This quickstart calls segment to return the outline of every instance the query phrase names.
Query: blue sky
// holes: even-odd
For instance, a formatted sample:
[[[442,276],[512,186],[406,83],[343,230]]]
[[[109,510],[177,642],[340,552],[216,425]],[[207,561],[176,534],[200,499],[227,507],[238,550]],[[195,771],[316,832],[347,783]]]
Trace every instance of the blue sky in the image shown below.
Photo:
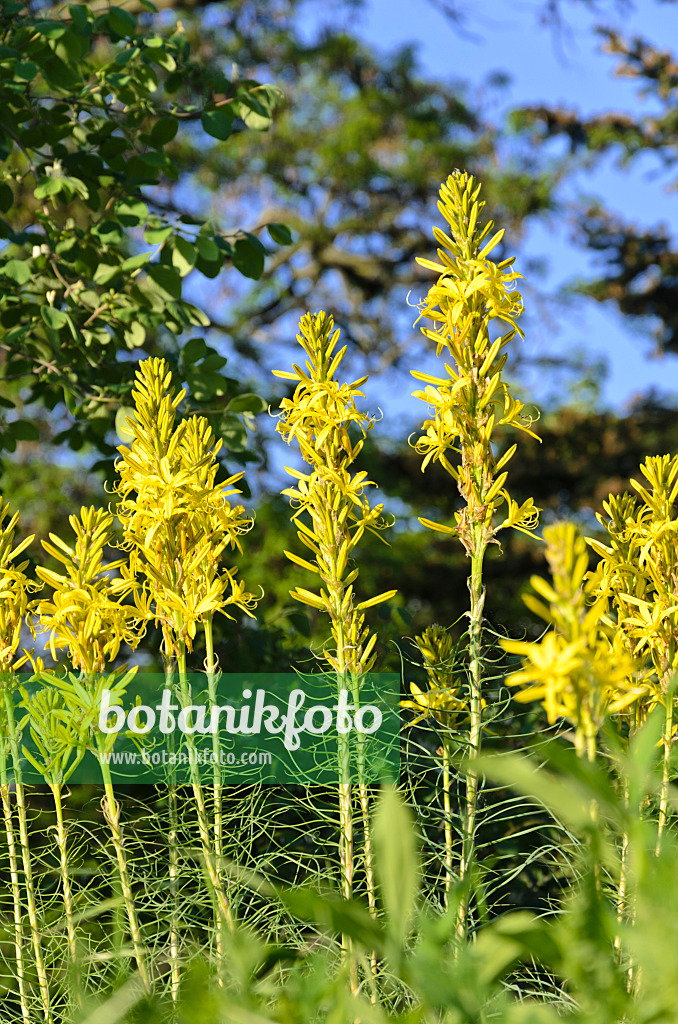
[[[636,80],[614,76],[615,58],[599,53],[600,40],[592,30],[598,22],[619,27],[626,35],[639,34],[660,45],[678,37],[678,4],[639,0],[636,12],[617,12],[611,0],[603,0],[595,16],[581,2],[561,1],[567,24],[563,33],[555,34],[539,24],[539,0],[459,0],[467,14],[466,31],[460,32],[427,0],[366,0],[364,11],[353,14],[346,27],[376,47],[386,51],[408,42],[415,42],[425,70],[435,76],[469,81],[473,90],[493,71],[502,70],[510,75],[511,86],[497,95],[493,115],[497,122],[511,106],[533,102],[564,104],[586,114],[613,109],[652,114],[655,102],[640,100]],[[590,356],[605,358],[609,371],[601,393],[604,404],[622,408],[635,395],[651,387],[678,395],[678,356],[652,357],[653,342],[648,331],[626,324],[613,309],[589,302],[579,302],[565,316],[566,323],[555,332],[533,318],[526,343],[528,351],[564,352],[583,345]],[[648,224],[665,222],[675,234],[678,226],[678,193],[666,190],[671,179],[650,155],[630,170],[619,169],[613,156],[594,172],[582,169],[562,197],[565,201],[579,191],[604,196],[609,207],[632,219]],[[549,272],[537,286],[548,292],[592,267],[589,256],[568,242],[566,227],[558,216],[528,232],[521,251],[532,257],[549,257]],[[320,22],[337,15],[323,3]]]

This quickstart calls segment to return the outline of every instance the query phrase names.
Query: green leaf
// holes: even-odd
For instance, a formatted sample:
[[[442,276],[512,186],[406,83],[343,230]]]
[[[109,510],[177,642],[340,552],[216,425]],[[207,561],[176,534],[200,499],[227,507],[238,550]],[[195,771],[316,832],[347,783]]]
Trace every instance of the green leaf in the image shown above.
[[[172,264],[177,270],[181,277],[185,277],[195,266],[197,255],[195,246],[189,241],[181,236],[177,236],[174,240],[171,256]]]
[[[214,110],[204,111],[201,118],[202,128],[211,136],[223,141],[229,138],[231,134],[234,119],[232,113],[227,108],[223,107]]]
[[[545,921],[541,921],[528,912],[521,911],[505,915],[479,932],[475,949],[481,975],[486,984],[496,983],[518,962],[529,962],[535,959],[544,966],[558,969],[561,965],[562,956],[555,937],[553,928]]]
[[[140,348],[145,341],[146,333],[144,326],[138,322],[132,322],[124,332],[125,343],[129,349]]]
[[[36,199],[42,199],[57,193],[61,190],[63,183],[63,178],[48,177],[40,181],[34,190],[34,195]]]
[[[172,233],[172,226],[168,225],[163,225],[157,227],[147,226],[144,232],[144,241],[150,244],[155,245],[160,244],[166,240]]]
[[[267,228],[268,232],[272,240],[276,243],[282,245],[290,245],[292,242],[292,236],[290,230],[286,225],[277,223],[268,223]]]
[[[328,934],[342,934],[351,938],[366,949],[380,949],[383,944],[383,935],[378,923],[373,919],[364,905],[356,900],[345,900],[335,893],[322,894],[302,886],[291,888],[276,888],[276,895],[292,914],[302,920],[313,922]]]
[[[46,38],[51,39],[57,39],[63,36],[67,29],[66,23],[55,20],[44,20],[36,23],[35,27],[38,32]]]
[[[375,814],[373,831],[377,878],[388,923],[388,931],[395,949],[400,949],[409,929],[419,887],[419,868],[414,835],[414,825],[411,814],[395,790],[389,787],[383,789]]]
[[[248,232],[244,232],[245,238],[259,251],[265,256],[267,252],[266,248],[259,238],[255,234]]]
[[[129,419],[134,420],[136,419],[134,407],[122,406],[116,411],[115,424],[115,429],[118,436],[121,441],[126,444],[130,443],[133,439],[134,435],[127,422]]]
[[[223,259],[221,258],[215,261],[209,261],[204,259],[199,255],[196,264],[196,269],[205,276],[211,279],[218,277],[223,267]]]
[[[102,285],[108,284],[116,278],[121,272],[121,267],[118,265],[113,265],[105,263],[100,263],[97,268],[94,274],[94,281]]]
[[[204,359],[201,368],[204,371],[209,371],[215,373],[227,364],[227,359],[214,350],[212,349],[208,349],[208,354]]]
[[[47,326],[54,330],[58,330],[68,323],[68,316],[63,312],[48,305],[41,305],[41,316]]]
[[[141,200],[123,201],[116,203],[116,211],[118,218],[123,225],[132,227],[145,223],[148,217],[148,209],[145,203]]]
[[[155,123],[150,133],[153,144],[157,146],[162,146],[172,141],[176,136],[178,129],[178,122],[176,118],[168,115],[161,118]]]
[[[220,429],[220,433],[225,446],[229,450],[233,452],[241,452],[245,450],[247,446],[247,432],[245,427],[236,414],[226,413],[222,418]]]
[[[228,404],[227,408],[229,412],[242,413],[250,413],[254,414],[259,413],[267,407],[263,399],[253,393],[244,393],[234,397]]]
[[[195,242],[198,252],[203,259],[210,262],[214,262],[220,259],[220,251],[213,239],[203,235],[198,235]]]
[[[14,281],[19,285],[25,284],[31,276],[31,272],[28,263],[22,261],[17,259],[10,259],[2,268],[3,275]]]
[[[207,346],[203,338],[193,338],[188,341],[181,350],[181,361],[184,366],[190,366],[201,360],[207,354]]]
[[[265,263],[264,256],[260,249],[254,245],[249,237],[244,238],[239,238],[235,243],[232,260],[234,265],[242,275],[248,278],[256,280],[260,278],[263,272]]]
[[[124,66],[139,55],[140,51],[139,47],[129,47],[117,53],[114,63],[115,63],[116,67],[122,67]]]
[[[157,286],[160,291],[165,293],[169,297],[173,299],[180,299],[182,290],[181,281],[179,275],[175,269],[155,263],[148,267],[148,275]]]
[[[138,254],[125,260],[122,264],[120,269],[123,271],[133,271],[144,265],[148,260],[151,255],[151,252]]]
[[[0,182],[0,212],[6,212],[10,210],[13,204],[14,200],[13,192],[9,185]]]
[[[114,33],[122,37],[134,35],[136,31],[137,26],[135,18],[127,11],[119,7],[113,6],[109,8],[107,16],[109,26]]]
[[[273,113],[283,96],[282,92],[277,86],[266,85],[256,87],[256,91],[243,93],[238,95],[239,114],[246,125],[253,130],[264,131],[270,127],[272,121]]]
[[[90,28],[87,16],[87,12],[82,4],[70,4],[68,9],[73,22],[77,30],[81,35],[85,35]]]
[[[30,81],[35,78],[38,72],[38,68],[36,64],[31,61],[19,61],[14,67],[14,77],[22,81]]]
[[[7,432],[12,439],[16,441],[38,441],[40,437],[37,426],[33,422],[25,420],[17,420],[7,425]]]
[[[169,73],[176,70],[176,62],[172,54],[168,52],[164,47],[153,47],[147,45],[144,54],[144,59],[152,61]]]
[[[123,238],[123,233],[122,228],[119,222],[110,220],[106,220],[92,227],[92,234],[99,237],[105,244],[112,245],[117,245],[121,243]]]

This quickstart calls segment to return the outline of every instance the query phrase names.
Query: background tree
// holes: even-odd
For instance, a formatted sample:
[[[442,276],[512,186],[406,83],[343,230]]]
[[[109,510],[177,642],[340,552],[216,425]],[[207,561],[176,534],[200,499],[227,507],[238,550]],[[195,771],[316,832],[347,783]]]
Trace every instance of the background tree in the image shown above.
[[[118,9],[52,9],[4,4],[6,42],[35,21],[49,23],[39,51],[48,65],[61,38],[61,63],[75,66],[86,98],[100,80],[112,102],[94,110],[99,129],[68,89],[40,71],[31,79],[12,78],[21,62],[4,62],[16,133],[36,129],[24,145],[51,192],[38,202],[26,154],[13,142],[4,164],[13,204],[4,216],[17,238],[1,252],[10,269],[0,311],[8,352],[5,397],[29,408],[18,427],[7,414],[7,443],[36,434],[77,447],[80,467],[114,451],[113,412],[123,402],[139,349],[164,351],[191,392],[189,408],[209,409],[230,461],[252,461],[245,426],[264,402],[281,397],[268,376],[307,308],[327,307],[336,316],[353,362],[383,374],[371,384],[403,389],[408,369],[423,357],[405,295],[424,291],[415,255],[430,255],[437,183],[456,165],[483,177],[489,214],[506,226],[513,244],[530,219],[565,209],[559,187],[580,164],[616,147],[631,160],[650,150],[671,159],[671,61],[616,39],[617,52],[663,99],[665,114],[653,127],[637,115],[584,120],[539,106],[515,114],[509,126],[493,124],[485,105],[491,85],[434,79],[422,70],[411,47],[384,58],[344,30],[313,34],[305,15],[314,5],[293,0],[228,3],[161,3],[157,14],[139,0],[125,0]],[[536,502],[554,513],[575,510],[587,518],[603,492],[637,465],[643,431],[651,430],[657,450],[670,450],[676,437],[673,413],[649,398],[624,414],[599,411],[594,404],[547,409],[540,427],[545,442],[515,459],[518,492],[533,472]],[[442,495],[432,474],[425,491],[405,439],[417,424],[382,422],[365,454],[373,476],[400,509],[395,543],[373,561],[374,585],[382,591],[398,585],[403,597],[384,639],[421,631],[432,619],[454,623],[463,606],[462,566],[455,566],[415,524]],[[581,291],[614,301],[636,319],[661,308],[663,331],[673,315],[671,242],[667,232],[626,225],[602,206],[593,211],[582,201],[571,208],[579,239],[605,253],[610,265],[597,282],[581,283]],[[257,432],[267,474],[247,473],[257,484],[256,550],[250,556],[269,578],[264,617],[283,644],[315,625],[286,598],[292,584],[279,552],[289,546],[282,507],[265,493],[278,490],[278,458],[267,443],[272,431],[264,415]],[[540,553],[519,539],[487,567],[507,584],[487,614],[519,630],[528,623],[517,593]],[[24,440],[5,474],[5,486],[29,488],[19,467],[28,460],[40,481],[30,500],[36,516],[58,522],[61,512],[39,497],[56,479],[72,477],[72,462],[55,452],[41,477],[39,444]],[[243,626],[241,655],[255,665],[270,650],[270,637]],[[555,163],[546,142],[567,130],[575,153]],[[567,20],[570,3],[544,5],[535,1],[534,10]],[[81,474],[78,484],[100,488],[103,476]],[[286,100],[270,119],[276,95],[271,82],[281,87]],[[37,140],[57,123],[62,138]],[[257,242],[261,235],[270,251],[267,261]],[[66,131],[87,132],[83,145]],[[76,33],[74,19],[85,17],[83,33]],[[31,51],[20,56],[42,68]],[[598,5],[602,16],[616,5]]]
[[[111,455],[108,433],[131,382],[129,361],[143,349],[170,348],[176,356],[181,338],[210,326],[207,314],[183,295],[183,280],[191,270],[214,277],[227,262],[249,278],[261,275],[266,249],[256,234],[242,231],[232,222],[225,231],[204,217],[173,214],[148,200],[182,178],[169,146],[180,147],[186,138],[226,140],[233,132],[267,129],[282,93],[273,85],[230,79],[213,68],[203,68],[179,22],[171,26],[153,21],[154,4],[144,1],[137,18],[122,7],[91,8],[81,3],[55,9],[5,0],[0,6],[0,222],[0,317],[4,421],[0,430],[0,446],[13,451],[17,441],[37,440],[36,423],[14,414],[15,400],[23,407],[37,403],[53,413],[52,425],[65,410],[64,427],[53,439],[79,451],[85,443]],[[238,392],[238,382],[220,373],[226,359],[197,340],[182,350],[181,372],[191,391],[191,406],[210,410],[221,430],[234,433],[234,447],[243,448],[243,427],[233,410],[250,411],[253,402],[239,398],[229,413],[229,402]],[[281,225],[269,225],[269,239],[286,243],[290,235]]]

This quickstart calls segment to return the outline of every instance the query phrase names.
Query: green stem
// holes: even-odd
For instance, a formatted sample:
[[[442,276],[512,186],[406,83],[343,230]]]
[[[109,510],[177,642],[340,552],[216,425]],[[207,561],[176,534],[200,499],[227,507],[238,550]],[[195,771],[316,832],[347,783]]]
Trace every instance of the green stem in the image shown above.
[[[444,825],[445,855],[444,859],[445,867],[445,882],[444,886],[445,906],[448,907],[449,893],[453,876],[453,842],[451,796],[451,777],[450,743],[448,734],[443,734],[442,741],[443,791]]]
[[[356,731],[356,765],[358,781],[358,791],[363,829],[363,836],[366,884],[369,910],[372,917],[376,918],[377,913],[372,836],[370,813],[370,798],[369,789],[366,783],[366,770],[365,737],[363,733]],[[360,706],[360,677],[353,673],[351,678],[352,692],[352,699],[356,712]]]
[[[51,1010],[49,991],[42,949],[42,939],[38,919],[28,832],[28,818],[21,770],[18,735],[15,720],[13,698],[6,682],[3,688],[13,766],[19,825],[20,848],[35,963],[36,970],[46,1024],[52,1024],[53,1019]]]
[[[462,850],[460,868],[461,895],[457,914],[456,935],[458,941],[464,940],[469,934],[469,919],[471,878],[475,857],[475,837],[478,789],[478,776],[472,764],[480,751],[482,722],[482,623],[485,594],[482,581],[483,562],[486,546],[485,541],[477,540],[472,558],[472,571],[468,582],[470,595],[470,611],[469,644],[470,722],[467,767],[465,771],[465,795],[462,828]]]
[[[171,907],[170,932],[170,982],[172,1003],[176,1007],[179,995],[180,983],[179,954],[178,903],[179,860],[178,835],[177,785],[175,779],[175,764],[170,760],[170,776],[168,784],[168,809],[169,827],[168,834],[169,872]],[[172,691],[173,671],[171,657],[165,656],[165,687]],[[170,733],[170,742],[174,751],[174,736]]]
[[[194,737],[192,733],[186,732],[186,739],[189,751],[189,766],[205,866],[213,898],[216,902],[218,916],[233,930],[234,922],[229,902],[220,879],[210,833],[198,763]],[[178,659],[180,693],[182,705],[185,709],[191,705],[191,696],[186,667],[186,650],[184,641],[180,641]]]
[[[349,734],[338,733],[338,765],[339,773],[338,794],[339,816],[339,838],[342,893],[346,900],[352,899],[354,876],[354,849],[353,800],[350,770],[350,747]],[[337,695],[339,699],[341,689],[346,687],[346,646],[344,622],[341,612],[342,596],[335,594],[335,604],[333,613],[337,634]],[[349,977],[352,994],[357,994],[359,987],[357,972],[357,964],[350,937],[342,933],[342,948],[349,963]]]
[[[212,733],[213,775],[213,841],[216,860],[216,872],[219,888],[223,888],[222,872],[223,856],[222,780],[221,767],[221,746],[219,728]],[[213,616],[208,614],[205,619],[204,626],[206,649],[206,667],[210,713],[217,703],[217,666],[214,653],[213,632]],[[223,928],[224,921],[222,915],[218,915],[216,925],[216,948],[219,965],[222,965],[225,954]],[[221,988],[225,984],[220,968],[218,979]]]
[[[616,911],[617,929],[614,939],[615,958],[617,963],[621,965],[623,954],[620,930],[627,916],[629,841],[629,836],[626,828],[622,835],[620,858],[620,870],[616,898]],[[623,776],[623,793],[624,807],[628,811],[629,801],[629,789],[627,777]]]
[[[19,869],[14,831],[7,764],[7,750],[4,740],[0,744],[0,793],[2,802],[10,868],[10,881],[12,894],[14,933],[14,950],[17,973],[17,982],[23,1020],[24,1024],[30,1024],[30,1015],[26,985],[23,945],[24,947]]]
[[[662,836],[667,824],[669,791],[670,785],[670,767],[673,725],[673,710],[675,687],[670,684],[665,695],[665,721],[662,739],[663,743],[662,776],[655,853],[659,856],[662,843]]]
[[[105,751],[103,736],[97,732],[96,739],[99,755],[99,760],[105,792],[104,804],[106,820],[109,826],[117,860],[119,878],[139,976],[147,994],[151,994],[151,986],[143,949],[143,943],[135,906],[120,824],[120,806],[115,797],[109,766],[104,757]]]
[[[52,793],[56,817],[57,842],[59,850],[62,890],[66,920],[68,946],[72,968],[73,984],[75,988],[78,1006],[82,1005],[81,983],[73,909],[72,893],[67,846],[67,833],[63,816],[62,787],[60,782],[47,780]]]
[[[587,839],[587,848],[592,865],[595,888],[599,896],[602,896],[602,879],[600,861],[597,839],[598,835],[599,809],[597,800],[594,796],[589,803],[589,814],[591,826]],[[592,720],[590,714],[586,708],[580,708],[580,719],[583,724],[578,730],[580,734],[578,755],[587,759],[591,764],[595,764],[597,753],[597,729]]]

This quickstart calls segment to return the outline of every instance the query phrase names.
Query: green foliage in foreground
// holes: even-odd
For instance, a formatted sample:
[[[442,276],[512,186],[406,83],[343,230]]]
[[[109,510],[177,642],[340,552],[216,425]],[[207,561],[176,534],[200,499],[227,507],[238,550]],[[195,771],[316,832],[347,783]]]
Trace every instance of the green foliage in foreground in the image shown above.
[[[674,1022],[678,987],[678,843],[666,835],[660,854],[655,854],[656,826],[645,812],[659,784],[654,771],[660,723],[655,716],[635,737],[626,753],[611,737],[606,752],[609,766],[587,764],[553,740],[532,755],[485,756],[481,766],[488,776],[543,804],[578,836],[576,880],[555,915],[541,918],[524,911],[505,914],[480,928],[474,941],[457,945],[454,937],[458,888],[446,913],[434,912],[420,887],[418,838],[410,812],[395,791],[384,791],[375,811],[374,832],[380,917],[372,921],[363,905],[343,899],[335,892],[273,886],[254,874],[239,879],[297,920],[305,939],[297,948],[264,940],[255,929],[240,927],[226,938],[224,971],[218,980],[206,959],[196,958],[184,981],[176,1009],[168,999],[145,1000],[137,975],[123,977],[102,1002],[86,1004],[67,1019],[92,1024],[177,1021],[183,1024],[291,1024],[302,1021],[473,1024],[492,1021],[520,1024],[546,1024],[564,1017],[577,1023]],[[621,922],[607,886],[619,870],[618,839],[627,833],[633,912]],[[350,936],[367,978],[353,994],[337,942],[339,931]],[[374,952],[375,974],[368,965]]]

